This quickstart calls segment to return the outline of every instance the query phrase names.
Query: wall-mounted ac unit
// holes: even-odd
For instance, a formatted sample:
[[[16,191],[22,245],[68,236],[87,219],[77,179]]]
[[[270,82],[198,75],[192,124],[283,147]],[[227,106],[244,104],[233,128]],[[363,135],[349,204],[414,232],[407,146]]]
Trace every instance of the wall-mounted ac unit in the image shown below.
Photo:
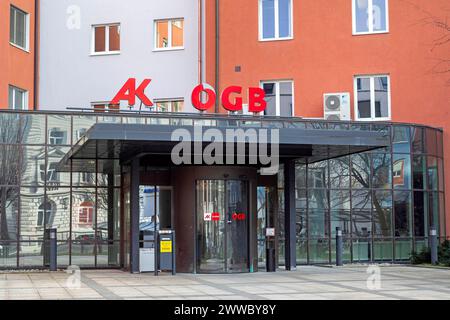
[[[324,120],[340,120],[349,121],[351,120],[350,101],[350,93],[332,93],[328,94],[324,94]]]

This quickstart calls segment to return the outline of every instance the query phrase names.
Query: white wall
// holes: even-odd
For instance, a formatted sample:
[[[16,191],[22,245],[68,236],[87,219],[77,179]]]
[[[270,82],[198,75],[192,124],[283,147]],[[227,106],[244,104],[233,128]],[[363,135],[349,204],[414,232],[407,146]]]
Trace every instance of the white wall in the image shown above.
[[[41,0],[40,15],[40,67],[39,90],[39,106],[41,110],[64,110],[68,107],[89,107],[92,101],[110,101],[129,77],[137,77],[138,84],[145,78],[151,78],[152,82],[145,92],[151,100],[184,97],[186,113],[193,111],[190,101],[190,95],[198,80],[198,0]],[[184,50],[161,52],[154,52],[154,19],[184,18]],[[92,24],[120,23],[121,27],[121,55],[91,56],[91,28]],[[80,9],[81,24],[79,29],[69,29],[66,24],[71,15],[67,11],[73,4]]]

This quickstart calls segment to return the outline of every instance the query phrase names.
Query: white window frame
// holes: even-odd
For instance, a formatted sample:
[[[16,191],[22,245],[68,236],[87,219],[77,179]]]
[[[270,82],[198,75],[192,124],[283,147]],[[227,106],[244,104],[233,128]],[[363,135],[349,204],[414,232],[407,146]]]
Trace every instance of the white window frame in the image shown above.
[[[158,19],[154,20],[154,40],[153,51],[167,51],[184,50],[185,46],[185,19],[183,18],[172,18],[168,19]],[[172,45],[172,23],[175,21],[181,21],[179,20],[183,21],[183,45],[174,47]],[[157,23],[160,22],[164,22],[167,21],[168,23],[168,47],[166,47],[158,48],[158,34]]]
[[[358,75],[354,77],[354,117],[356,121],[390,121],[391,119],[392,106],[391,101],[391,84],[390,75],[386,74],[377,74],[373,75]],[[388,85],[388,117],[375,117],[375,77],[387,77]],[[359,118],[358,103],[358,91],[357,82],[358,78],[370,78],[370,91],[371,113],[371,118]]]
[[[121,50],[110,51],[109,48],[109,31],[110,27],[114,26],[118,26],[119,28],[120,41],[121,45],[120,48],[122,48],[121,37],[121,24],[119,23],[110,23],[106,24],[96,24],[91,26],[91,51],[90,55],[92,56],[113,55],[119,55],[121,52]],[[105,27],[105,51],[99,52],[95,52],[95,29],[98,27]]]
[[[274,12],[275,18],[274,22],[275,32],[275,37],[271,38],[263,38],[263,13],[262,0],[258,0],[258,11],[259,37],[259,41],[263,42],[270,41],[279,41],[292,40],[294,37],[294,17],[293,13],[294,9],[293,4],[294,0],[290,0],[290,36],[286,37],[279,37],[279,0],[275,0],[274,7],[275,5]]]
[[[28,110],[28,98],[29,94],[27,90],[25,90],[13,85],[9,85],[8,88],[8,102],[9,100],[10,89],[14,90],[13,91],[12,100],[12,104],[14,108],[15,104],[15,91],[20,91],[23,95],[23,100],[22,98],[23,103],[22,107],[18,109],[13,108],[13,109],[11,110]],[[11,109],[9,105],[8,104],[8,108]]]
[[[25,31],[24,29],[25,35],[25,47],[23,47],[15,43],[10,41],[12,39],[9,39],[9,43],[13,46],[29,53],[30,51],[29,45],[30,41],[30,14],[21,9],[16,6],[10,4],[10,8],[13,8],[15,11],[15,15],[17,15],[17,11],[19,11],[25,14]],[[10,36],[8,33],[8,38],[10,38]],[[11,30],[8,31],[11,32]]]
[[[386,2],[386,8],[385,12],[386,20],[386,30],[374,31],[373,28],[373,23],[369,24],[368,29],[369,27],[369,31],[365,31],[359,32],[356,31],[356,15],[355,0],[351,0],[352,2],[352,31],[353,35],[361,35],[380,34],[389,33],[389,0],[385,0]],[[367,0],[368,2],[368,8],[372,8],[372,10],[368,9],[368,21],[373,21],[373,0]]]
[[[264,89],[264,84],[273,83],[275,83],[275,87],[276,107],[276,115],[274,115],[280,117],[281,111],[281,104],[280,87],[280,83],[291,83],[292,89],[292,104],[291,117],[295,117],[295,100],[294,91],[295,87],[294,82],[295,81],[287,79],[285,80],[268,80],[260,81],[260,87]],[[262,113],[264,114],[264,110]],[[272,115],[267,115],[270,116]]]

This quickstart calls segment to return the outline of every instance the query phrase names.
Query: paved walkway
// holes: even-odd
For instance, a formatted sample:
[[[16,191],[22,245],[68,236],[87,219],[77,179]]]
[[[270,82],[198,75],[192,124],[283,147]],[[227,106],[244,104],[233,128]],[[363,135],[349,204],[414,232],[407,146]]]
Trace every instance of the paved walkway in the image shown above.
[[[81,271],[81,282],[78,289],[76,279],[63,272],[0,273],[0,299],[198,299],[202,300],[241,299],[398,299],[450,299],[450,270],[412,267],[406,266],[380,266],[381,274],[380,289],[376,289],[378,285],[377,279],[367,273],[367,266],[353,266],[334,268],[307,266],[299,268],[294,272],[286,272],[222,275],[205,275],[179,274],[175,276],[164,275],[157,277],[150,274],[131,274],[116,270]],[[367,281],[369,276],[369,288]]]

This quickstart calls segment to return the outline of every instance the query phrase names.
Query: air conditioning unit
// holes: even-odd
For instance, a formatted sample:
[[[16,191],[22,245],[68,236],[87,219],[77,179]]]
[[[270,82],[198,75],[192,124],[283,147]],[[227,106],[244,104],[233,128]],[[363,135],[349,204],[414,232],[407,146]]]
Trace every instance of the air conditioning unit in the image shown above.
[[[349,121],[351,120],[350,103],[350,93],[332,93],[328,94],[324,94],[324,120],[338,120]]]

